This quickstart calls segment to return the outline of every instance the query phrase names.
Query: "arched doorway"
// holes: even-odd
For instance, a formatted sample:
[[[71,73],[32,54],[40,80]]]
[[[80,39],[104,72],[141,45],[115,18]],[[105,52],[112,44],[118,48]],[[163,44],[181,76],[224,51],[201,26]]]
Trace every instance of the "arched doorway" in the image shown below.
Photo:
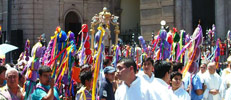
[[[78,35],[78,34],[81,29],[81,18],[77,15],[78,14],[73,11],[69,11],[71,12],[68,12],[65,18],[65,30],[66,32],[71,31],[76,34],[75,35],[76,40],[80,40],[80,35]],[[78,41],[76,41],[78,44],[79,46],[80,42]]]
[[[141,35],[140,32],[140,26],[139,28],[140,24],[140,0],[121,0],[121,4],[120,6],[122,10],[121,13],[120,19],[121,34],[119,34],[119,36],[123,41],[123,43],[127,44],[131,44],[139,42],[138,41],[138,36]],[[132,38],[132,34],[134,34],[134,42],[132,39],[128,39],[128,38]]]

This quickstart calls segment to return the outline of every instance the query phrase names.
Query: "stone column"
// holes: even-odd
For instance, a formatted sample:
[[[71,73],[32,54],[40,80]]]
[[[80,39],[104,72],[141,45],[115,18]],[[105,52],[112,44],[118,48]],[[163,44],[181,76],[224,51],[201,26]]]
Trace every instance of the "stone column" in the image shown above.
[[[0,3],[0,25],[4,24],[2,23],[3,21],[3,12],[4,14],[3,9],[3,0],[1,0]]]
[[[226,21],[225,26],[225,34],[227,34],[227,30],[228,31],[230,27],[229,26],[229,20],[230,22],[229,17],[229,11],[228,13],[230,6],[229,8],[230,3],[229,5],[230,1],[229,3],[230,0],[224,0],[225,4],[224,7],[225,13],[224,11],[225,15],[225,23]],[[226,38],[225,37],[225,39],[226,39]]]
[[[215,0],[215,19],[216,33],[216,38],[221,38],[221,40],[224,40],[226,36],[225,29],[225,9],[223,8],[225,8],[224,4],[225,6],[224,0]]]
[[[88,12],[88,0],[84,0],[83,3],[83,18],[82,16],[83,20],[83,23],[88,23],[88,18],[87,20]]]
[[[59,0],[59,5],[58,3],[59,7],[58,10],[59,8],[59,24],[62,29],[65,29],[65,17],[67,17],[63,14],[65,14],[64,11],[64,1],[63,0]]]
[[[227,19],[226,21],[228,23],[226,24],[227,26],[227,30],[231,30],[231,12],[230,8],[231,4],[231,0],[226,0],[227,4],[226,2],[226,9],[225,7],[227,16],[226,20]]]
[[[184,14],[185,12],[185,18],[184,23],[185,29],[187,33],[192,34],[193,33],[192,24],[193,24],[192,21],[192,0],[184,0],[185,3],[184,8],[185,6],[184,10],[185,8],[184,12],[185,10]]]
[[[175,0],[175,14],[174,12],[175,16],[175,27],[180,30],[181,29],[183,28],[183,22],[182,24],[183,19],[182,12],[182,6],[183,8],[182,4],[182,0]]]

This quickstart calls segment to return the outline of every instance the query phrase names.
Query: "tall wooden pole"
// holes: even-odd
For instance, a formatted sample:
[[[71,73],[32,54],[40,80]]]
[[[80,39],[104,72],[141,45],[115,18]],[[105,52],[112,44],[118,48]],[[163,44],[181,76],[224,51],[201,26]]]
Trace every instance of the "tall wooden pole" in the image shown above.
[[[90,31],[91,33],[91,49],[94,54],[94,35],[95,31],[94,26],[95,28],[95,24],[92,22]]]
[[[119,27],[119,26],[120,25],[116,24],[114,32],[115,32],[115,45],[119,44],[118,43],[118,36],[120,32]]]

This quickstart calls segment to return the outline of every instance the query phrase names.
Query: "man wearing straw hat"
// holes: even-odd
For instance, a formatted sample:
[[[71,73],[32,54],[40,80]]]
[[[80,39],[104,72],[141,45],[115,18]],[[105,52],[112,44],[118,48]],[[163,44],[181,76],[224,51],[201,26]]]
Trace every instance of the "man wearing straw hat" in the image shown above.
[[[221,77],[223,81],[227,75],[231,73],[230,67],[231,63],[231,56],[229,56],[227,60],[227,66],[222,72],[222,74]]]
[[[229,56],[227,60],[227,66],[222,72],[221,78],[222,80],[222,84],[221,88],[222,92],[221,90],[221,96],[224,98],[226,95],[226,91],[230,88],[231,82],[231,78],[230,80],[231,74],[230,75],[231,71],[230,67],[231,63],[231,56]]]

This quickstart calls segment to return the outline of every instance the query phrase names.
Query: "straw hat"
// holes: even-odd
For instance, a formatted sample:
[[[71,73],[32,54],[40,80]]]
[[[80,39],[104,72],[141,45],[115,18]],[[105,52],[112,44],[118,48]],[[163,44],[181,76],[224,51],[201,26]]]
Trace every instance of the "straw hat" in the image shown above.
[[[2,59],[6,58],[5,57],[4,53],[3,55],[0,55],[1,60]]]
[[[230,64],[231,62],[231,57],[230,55],[227,59],[228,64]]]

